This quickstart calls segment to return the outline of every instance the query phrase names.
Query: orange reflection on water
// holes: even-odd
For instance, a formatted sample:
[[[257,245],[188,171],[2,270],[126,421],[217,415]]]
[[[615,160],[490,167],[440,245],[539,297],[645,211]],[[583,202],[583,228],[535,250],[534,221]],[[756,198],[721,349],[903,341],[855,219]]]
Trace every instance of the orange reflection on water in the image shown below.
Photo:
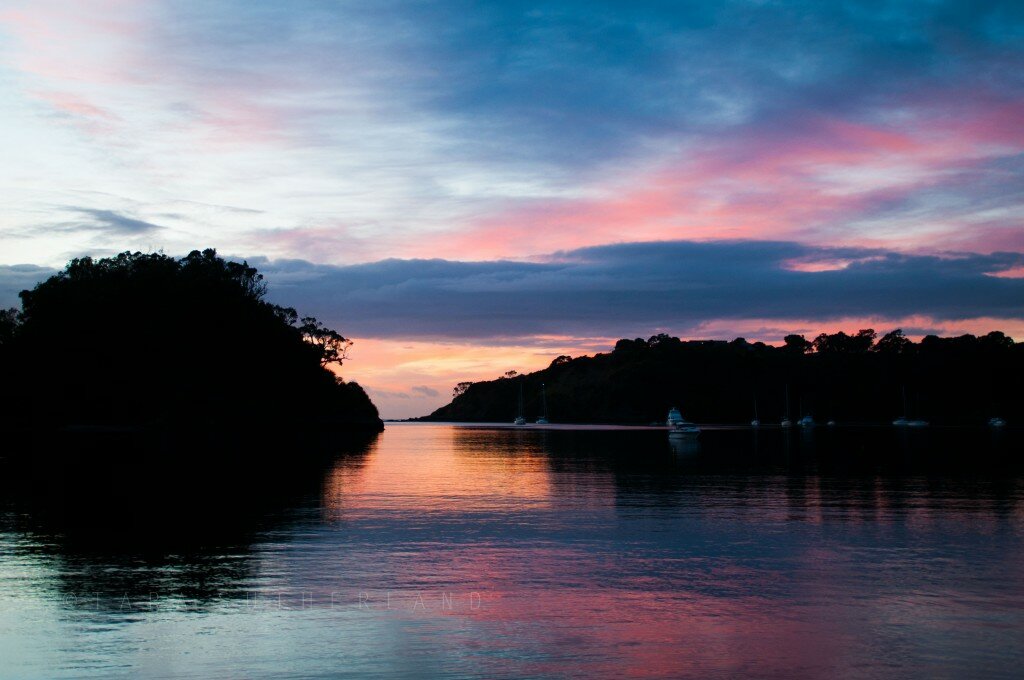
[[[323,503],[328,516],[376,510],[410,510],[426,512],[444,510],[472,511],[515,510],[549,507],[552,497],[552,477],[543,448],[535,439],[514,440],[505,448],[482,449],[474,445],[472,432],[444,426],[389,424],[380,441],[374,444],[362,465],[351,466],[342,461],[326,479]]]

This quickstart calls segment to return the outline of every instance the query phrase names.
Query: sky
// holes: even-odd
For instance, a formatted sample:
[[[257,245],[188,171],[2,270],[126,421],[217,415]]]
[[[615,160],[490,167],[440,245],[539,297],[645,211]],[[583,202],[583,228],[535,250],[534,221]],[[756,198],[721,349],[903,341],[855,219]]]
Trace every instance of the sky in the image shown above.
[[[778,340],[787,333],[902,327],[909,334],[1004,331],[1024,341],[1024,4],[1017,2],[600,2],[421,2],[113,0],[0,0],[0,306],[75,256],[158,250],[177,255],[208,247],[258,265],[268,278],[271,299],[317,316],[356,341],[342,374],[366,387],[386,418],[421,415],[448,401],[454,383],[545,367],[557,355],[607,351],[617,338],[668,332],[682,337]]]

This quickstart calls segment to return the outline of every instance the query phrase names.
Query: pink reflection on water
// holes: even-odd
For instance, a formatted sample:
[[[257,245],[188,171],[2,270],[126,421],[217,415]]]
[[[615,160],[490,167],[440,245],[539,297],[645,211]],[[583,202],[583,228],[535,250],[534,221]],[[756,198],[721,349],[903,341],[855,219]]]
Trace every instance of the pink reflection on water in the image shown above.
[[[935,634],[955,646],[959,622],[994,611],[1009,622],[1024,605],[1020,592],[992,591],[990,579],[1020,576],[1019,545],[1009,546],[996,561],[972,566],[972,557],[933,543],[937,534],[952,546],[1005,530],[1008,522],[1020,525],[1019,483],[999,494],[968,495],[928,478],[830,478],[820,475],[683,475],[671,489],[659,490],[660,468],[617,470],[614,462],[566,439],[557,447],[541,432],[457,428],[443,425],[392,425],[360,464],[339,463],[324,488],[325,518],[335,527],[370,526],[368,548],[372,563],[357,575],[392,591],[398,610],[365,613],[378,619],[397,618],[413,625],[427,643],[439,634],[450,653],[472,653],[481,673],[515,670],[518,676],[637,677],[828,677],[860,667],[869,677],[911,665],[919,671],[938,670],[943,662],[922,653],[924,641]],[[450,610],[439,605],[440,592],[454,592],[462,604]],[[635,456],[672,456],[668,449],[637,449]],[[480,607],[465,606],[470,593],[480,594]],[[428,600],[425,609],[410,606],[421,593]]]

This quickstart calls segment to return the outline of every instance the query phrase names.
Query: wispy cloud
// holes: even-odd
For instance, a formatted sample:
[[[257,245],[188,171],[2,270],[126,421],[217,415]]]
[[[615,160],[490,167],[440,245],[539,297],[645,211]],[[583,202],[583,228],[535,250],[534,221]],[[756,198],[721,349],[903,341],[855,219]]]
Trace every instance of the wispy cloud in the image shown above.
[[[112,210],[96,209],[81,207],[67,207],[63,209],[79,214],[84,217],[84,220],[61,223],[58,228],[65,231],[94,231],[116,236],[134,236],[153,232],[162,229],[160,225],[134,218]]]
[[[29,203],[44,203],[67,188],[120,192],[155,215],[180,215],[161,235],[161,246],[174,248],[200,236],[220,249],[333,262],[369,261],[389,256],[500,259],[625,240],[756,238],[903,249],[1021,250],[1024,84],[1018,76],[1024,59],[1021,3],[951,1],[935,3],[708,2],[680,3],[545,2],[417,3],[398,0],[368,5],[292,0],[259,6],[237,0],[216,3],[46,0],[11,4],[0,11],[0,77],[9,96],[0,117],[10,163],[0,170],[0,179],[18,198],[0,220],[1,231],[33,227]],[[57,251],[88,249],[90,234],[24,243],[3,249],[49,262]],[[232,205],[251,212],[206,210],[197,204]],[[99,201],[84,206],[97,211],[119,208]]]

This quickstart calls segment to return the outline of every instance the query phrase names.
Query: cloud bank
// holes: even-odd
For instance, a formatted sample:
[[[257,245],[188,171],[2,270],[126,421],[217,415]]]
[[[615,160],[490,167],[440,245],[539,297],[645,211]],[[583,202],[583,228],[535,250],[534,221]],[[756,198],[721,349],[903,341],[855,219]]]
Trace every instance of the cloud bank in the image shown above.
[[[668,241],[607,245],[553,253],[538,261],[389,260],[346,266],[316,264],[302,260],[248,259],[267,277],[271,300],[317,316],[355,338],[479,341],[500,340],[518,341],[547,336],[586,338],[630,336],[662,329],[683,333],[725,320],[803,320],[822,323],[847,318],[907,319],[912,317],[944,322],[986,318],[1024,320],[1024,254],[1012,252],[917,255],[870,248],[829,248],[782,241]],[[34,265],[0,266],[0,305],[16,305],[17,294],[55,271]],[[428,387],[412,388],[426,395]]]
[[[33,288],[36,284],[54,274],[56,270],[50,268],[33,265],[0,265],[0,308],[20,307],[20,301],[17,295],[20,291]]]
[[[539,262],[500,261],[392,260],[349,266],[318,265],[299,260],[255,261],[268,278],[274,300],[310,311],[356,337],[458,339],[512,339],[536,336],[612,337],[662,329],[683,333],[713,320],[778,319],[832,320],[857,316],[898,320],[918,316],[946,322],[982,318],[1024,319],[1024,279],[993,275],[1024,267],[1024,255],[1018,253],[911,255],[882,249],[817,247],[782,241],[671,242],[598,246],[555,253]]]

